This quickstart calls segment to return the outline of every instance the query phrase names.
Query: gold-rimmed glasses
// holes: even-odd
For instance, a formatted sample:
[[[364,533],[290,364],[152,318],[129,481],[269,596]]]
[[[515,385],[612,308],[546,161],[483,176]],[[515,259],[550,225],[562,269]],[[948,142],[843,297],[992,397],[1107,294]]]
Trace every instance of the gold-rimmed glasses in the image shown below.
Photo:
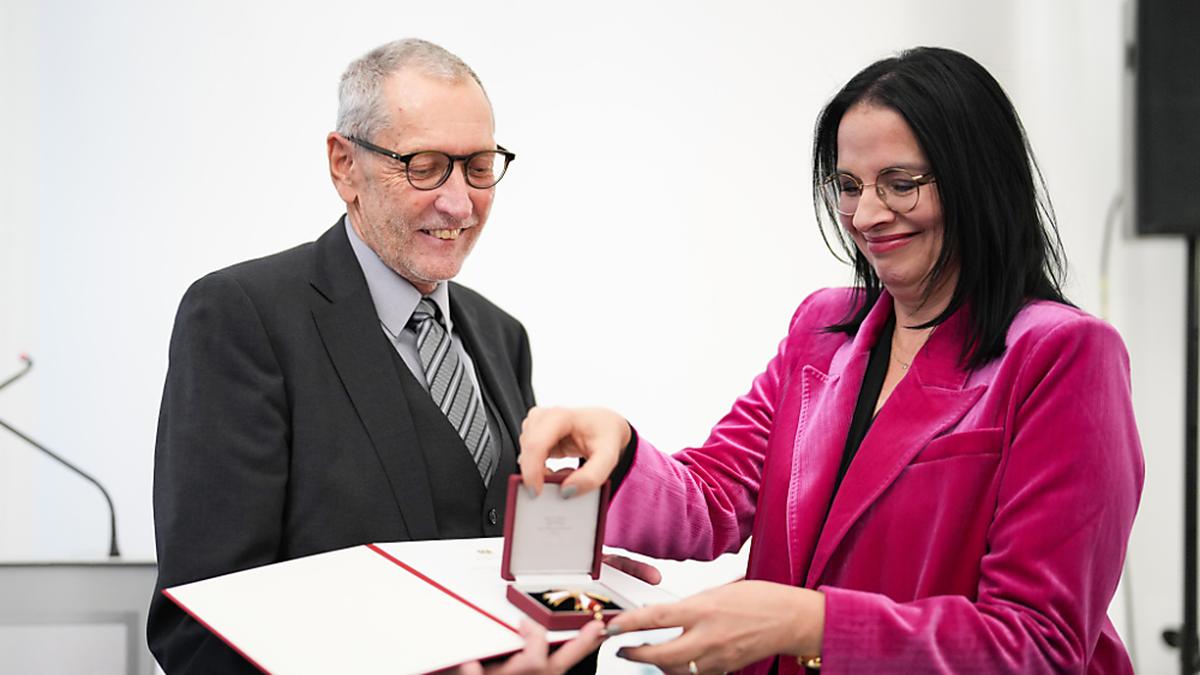
[[[886,207],[897,213],[907,213],[915,209],[919,202],[921,186],[935,181],[935,177],[930,173],[915,174],[903,168],[889,168],[880,172],[873,183],[865,183],[849,172],[839,172],[825,179],[821,184],[821,194],[828,207],[840,214],[851,217],[857,212],[863,192],[867,187],[874,187],[877,196]]]

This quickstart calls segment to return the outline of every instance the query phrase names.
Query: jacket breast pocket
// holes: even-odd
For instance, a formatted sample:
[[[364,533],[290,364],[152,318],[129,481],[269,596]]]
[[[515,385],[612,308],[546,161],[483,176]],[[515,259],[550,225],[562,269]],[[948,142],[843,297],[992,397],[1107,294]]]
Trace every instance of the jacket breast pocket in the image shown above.
[[[950,434],[934,439],[919,453],[911,461],[910,466],[930,462],[960,457],[999,455],[1001,450],[1003,430],[999,428],[988,428],[986,429],[977,429]]]

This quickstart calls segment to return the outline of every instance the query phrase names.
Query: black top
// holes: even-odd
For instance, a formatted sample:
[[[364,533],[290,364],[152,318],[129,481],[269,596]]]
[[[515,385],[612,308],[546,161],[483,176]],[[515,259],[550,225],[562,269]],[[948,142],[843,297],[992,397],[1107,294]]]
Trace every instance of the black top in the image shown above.
[[[876,404],[879,398],[886,375],[891,355],[891,345],[896,321],[894,313],[885,324],[878,340],[872,349],[847,436],[842,458],[831,496],[831,504],[849,467],[873,421]]]

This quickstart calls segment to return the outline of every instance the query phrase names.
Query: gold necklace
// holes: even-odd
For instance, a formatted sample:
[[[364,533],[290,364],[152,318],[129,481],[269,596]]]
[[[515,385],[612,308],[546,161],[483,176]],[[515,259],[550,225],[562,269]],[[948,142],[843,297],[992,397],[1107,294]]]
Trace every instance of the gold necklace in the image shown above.
[[[936,330],[936,325],[926,334],[925,338],[913,353],[908,362],[905,362],[896,355],[896,337],[897,333],[893,332],[892,341],[892,346],[890,356],[903,370],[907,371],[910,367],[917,354],[922,348]]]

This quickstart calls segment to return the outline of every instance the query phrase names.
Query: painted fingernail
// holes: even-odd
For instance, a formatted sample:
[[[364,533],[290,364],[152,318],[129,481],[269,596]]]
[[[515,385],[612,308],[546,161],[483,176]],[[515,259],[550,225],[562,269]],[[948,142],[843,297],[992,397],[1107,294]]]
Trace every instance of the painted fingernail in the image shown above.
[[[563,499],[568,499],[574,496],[577,492],[577,488],[574,486],[566,486],[561,491],[561,495]]]
[[[617,657],[628,660],[628,648],[624,647],[618,649],[616,653]]]
[[[622,629],[618,626],[614,626],[610,624],[605,627],[602,634],[605,637],[611,637],[622,633]]]

